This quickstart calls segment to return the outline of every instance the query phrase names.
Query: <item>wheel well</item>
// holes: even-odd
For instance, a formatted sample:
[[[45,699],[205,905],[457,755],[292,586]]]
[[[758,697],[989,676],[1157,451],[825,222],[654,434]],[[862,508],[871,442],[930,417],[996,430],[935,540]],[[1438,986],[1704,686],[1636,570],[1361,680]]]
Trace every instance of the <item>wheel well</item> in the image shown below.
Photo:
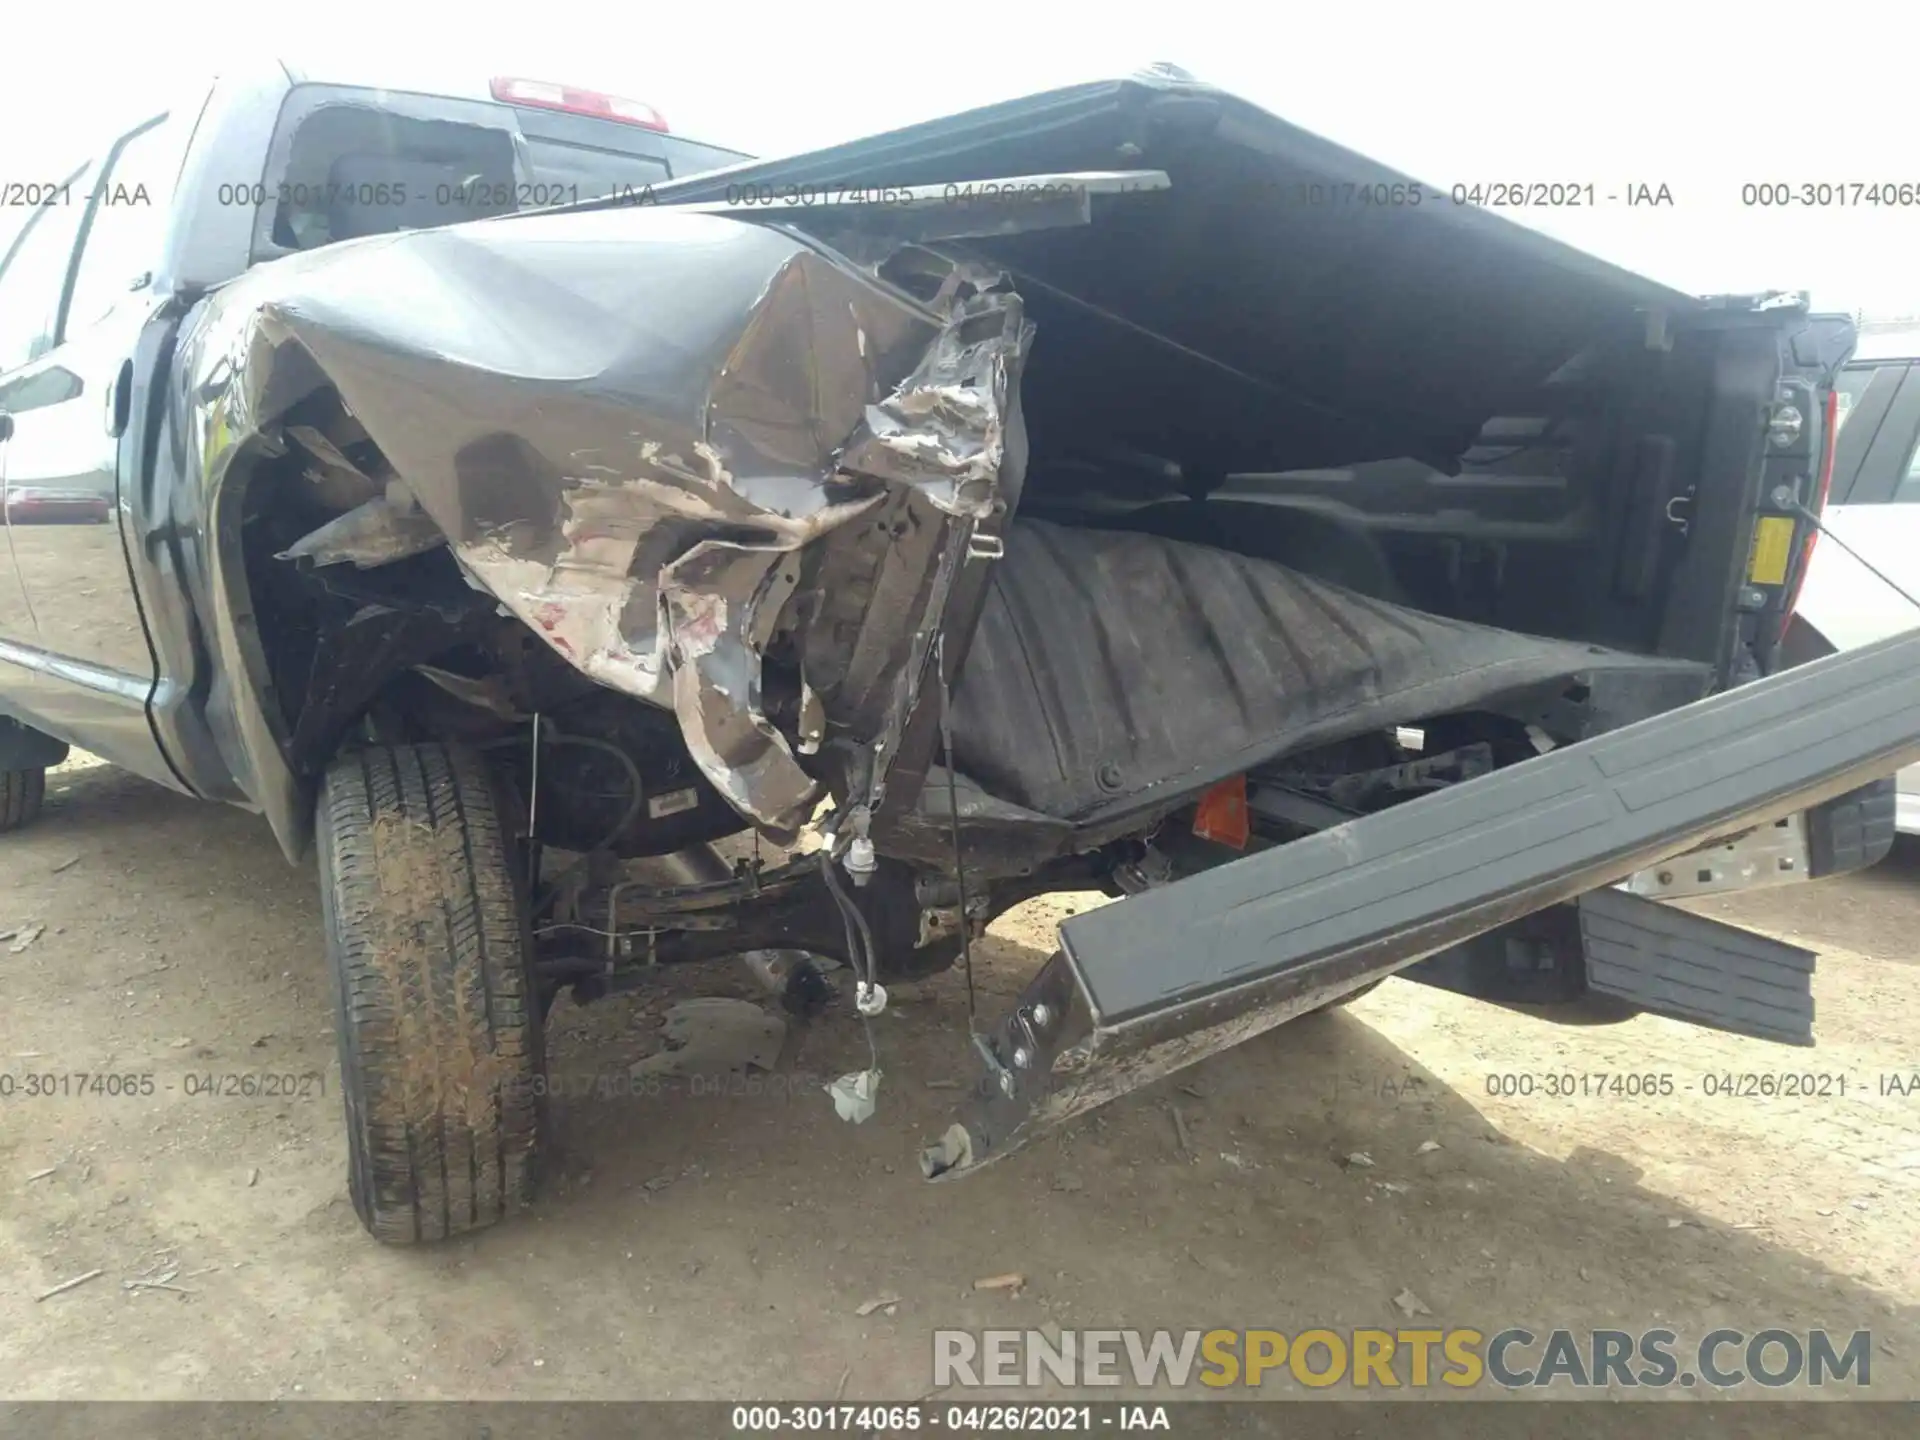
[[[330,389],[303,398],[281,425],[288,443],[255,465],[238,500],[245,593],[236,612],[252,614],[263,684],[258,684],[292,775],[309,788],[344,745],[457,740],[494,753],[495,767],[527,797],[535,782],[529,760],[536,714],[541,726],[540,829],[544,841],[569,849],[590,848],[603,839],[622,853],[657,853],[739,832],[747,825],[695,766],[673,714],[589,680],[468,580],[446,544],[366,567],[288,556],[296,544],[373,494],[394,472]]]
[[[282,557],[291,545],[334,516],[316,498],[295,451],[260,462],[242,500],[240,542],[247,588],[267,683],[264,687],[290,768],[305,778],[318,775],[345,735],[404,673],[461,649],[485,651],[505,631],[485,599],[465,585],[451,552],[443,547],[366,571],[347,564],[317,567]]]

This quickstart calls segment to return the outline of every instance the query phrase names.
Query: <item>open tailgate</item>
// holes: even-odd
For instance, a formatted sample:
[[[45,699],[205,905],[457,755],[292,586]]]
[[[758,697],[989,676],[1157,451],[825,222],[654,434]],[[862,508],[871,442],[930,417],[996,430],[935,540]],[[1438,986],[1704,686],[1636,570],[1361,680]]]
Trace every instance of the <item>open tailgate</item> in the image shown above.
[[[1069,919],[1060,926],[1061,947],[995,1030],[977,1041],[984,1071],[957,1122],[922,1158],[930,1177],[960,1173],[1009,1152],[1053,1125],[1508,921],[1621,880],[1639,868],[1731,832],[1805,809],[1920,759],[1920,630],[1778,674],[1467,783]]]

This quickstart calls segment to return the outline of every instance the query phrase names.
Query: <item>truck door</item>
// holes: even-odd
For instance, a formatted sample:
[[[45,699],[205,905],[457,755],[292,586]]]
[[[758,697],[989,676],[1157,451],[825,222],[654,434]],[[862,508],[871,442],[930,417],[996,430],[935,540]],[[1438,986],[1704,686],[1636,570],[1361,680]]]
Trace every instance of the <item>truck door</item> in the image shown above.
[[[8,538],[34,628],[29,720],[51,733],[80,743],[127,768],[165,780],[170,773],[144,714],[157,670],[126,562],[119,488],[124,444],[129,465],[137,465],[137,438],[126,435],[133,346],[151,314],[151,268],[157,263],[182,149],[179,131],[162,115],[119,136],[88,184],[72,193],[77,225],[44,350],[0,382],[0,403],[10,414],[6,480]]]

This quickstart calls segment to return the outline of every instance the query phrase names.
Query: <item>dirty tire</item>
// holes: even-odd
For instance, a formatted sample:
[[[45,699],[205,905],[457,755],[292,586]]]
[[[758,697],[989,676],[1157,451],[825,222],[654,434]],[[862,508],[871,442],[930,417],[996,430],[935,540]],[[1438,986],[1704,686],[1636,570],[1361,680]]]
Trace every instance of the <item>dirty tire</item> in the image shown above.
[[[0,772],[0,833],[18,829],[32,822],[40,813],[44,797],[45,769],[36,767]]]
[[[383,1242],[405,1244],[443,1239],[489,1226],[522,1208],[532,1199],[543,1116],[536,1085],[542,1070],[540,1015],[528,967],[532,939],[490,778],[478,755],[454,746],[423,745],[369,747],[336,758],[323,783],[315,822],[329,966],[334,980],[352,1201],[366,1229]]]

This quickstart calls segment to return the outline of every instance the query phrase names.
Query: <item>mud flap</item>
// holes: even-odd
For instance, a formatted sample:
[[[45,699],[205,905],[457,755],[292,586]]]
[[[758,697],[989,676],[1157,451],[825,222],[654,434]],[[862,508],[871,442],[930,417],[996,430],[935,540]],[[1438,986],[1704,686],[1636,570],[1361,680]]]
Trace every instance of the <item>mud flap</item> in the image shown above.
[[[975,1039],[984,1072],[954,1125],[921,1156],[924,1173],[936,1178],[980,1167],[1067,1119],[1501,924],[1613,884],[1649,864],[1826,801],[1920,759],[1920,630],[1801,666],[1448,789],[1068,919],[1060,927],[1061,946],[998,1028]]]
[[[1815,953],[1622,891],[1607,889],[1581,896],[1578,908],[1588,990],[1621,998],[1644,1010],[1709,1027],[1788,1044],[1812,1046],[1814,1005],[1811,988]]]

